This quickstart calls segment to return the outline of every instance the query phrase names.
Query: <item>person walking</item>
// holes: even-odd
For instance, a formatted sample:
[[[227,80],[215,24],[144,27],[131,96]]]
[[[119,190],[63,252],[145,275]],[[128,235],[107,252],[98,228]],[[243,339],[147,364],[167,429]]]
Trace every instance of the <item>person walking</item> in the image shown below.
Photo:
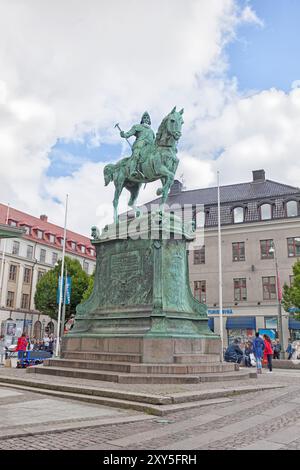
[[[27,349],[27,343],[26,334],[24,333],[18,338],[16,350],[18,353],[18,358],[19,360],[23,359]]]
[[[277,339],[274,344],[273,351],[273,359],[280,359],[281,345],[278,339]]]
[[[255,338],[253,341],[253,352],[255,357],[257,370],[257,373],[261,374],[262,372],[262,361],[263,353],[265,348],[265,344],[263,340],[259,335],[259,331],[255,333]]]
[[[1,335],[0,338],[0,365],[3,365],[5,356],[6,354],[6,344],[4,335]]]
[[[268,367],[270,374],[272,371],[272,366],[273,350],[271,340],[269,336],[265,334],[263,336],[265,345],[264,354],[267,360]]]
[[[286,350],[286,352],[288,355],[288,360],[290,360],[291,359],[294,352],[294,348],[293,348],[291,339],[289,339],[288,342],[288,346]]]

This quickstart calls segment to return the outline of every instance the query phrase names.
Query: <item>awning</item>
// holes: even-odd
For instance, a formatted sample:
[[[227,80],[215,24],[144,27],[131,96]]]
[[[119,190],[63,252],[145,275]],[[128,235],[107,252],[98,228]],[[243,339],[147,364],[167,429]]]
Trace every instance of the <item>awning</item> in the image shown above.
[[[208,326],[214,333],[214,318],[209,318],[208,321]]]
[[[226,329],[256,329],[256,320],[254,316],[243,316],[239,317],[235,317],[227,318],[226,327]]]
[[[300,321],[293,318],[289,318],[289,324],[288,328],[291,329],[300,330]]]

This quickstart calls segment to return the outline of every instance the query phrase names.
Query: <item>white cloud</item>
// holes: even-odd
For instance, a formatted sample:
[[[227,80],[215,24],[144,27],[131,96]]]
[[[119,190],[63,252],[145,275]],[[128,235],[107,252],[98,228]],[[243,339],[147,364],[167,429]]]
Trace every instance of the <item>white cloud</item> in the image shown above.
[[[53,179],[46,176],[49,160],[48,153],[57,138],[80,139],[85,132],[96,131],[90,143],[100,145],[104,140],[117,142],[119,138],[113,126],[117,120],[127,129],[146,107],[150,112],[156,129],[163,116],[176,104],[185,108],[185,117],[182,158],[180,171],[185,173],[186,186],[213,183],[214,163],[210,161],[214,151],[224,146],[231,161],[243,142],[247,142],[247,127],[252,117],[255,122],[254,108],[247,102],[253,112],[243,113],[244,100],[239,104],[234,81],[227,82],[225,78],[226,60],[223,54],[225,44],[234,37],[237,26],[242,22],[259,23],[249,5],[241,11],[234,0],[156,0],[149,2],[145,0],[86,0],[18,1],[2,0],[0,20],[0,200],[36,215],[47,212],[51,221],[63,224],[63,205],[66,192],[70,194],[69,227],[87,234],[95,221],[100,225],[107,219],[113,195],[112,185],[104,189],[102,174],[103,165],[88,162],[70,176]],[[141,192],[141,203],[153,196],[154,183]],[[234,121],[232,127],[226,119],[227,114]],[[245,117],[245,129],[240,128]],[[195,178],[196,169],[200,175]],[[54,201],[61,199],[61,205]]]

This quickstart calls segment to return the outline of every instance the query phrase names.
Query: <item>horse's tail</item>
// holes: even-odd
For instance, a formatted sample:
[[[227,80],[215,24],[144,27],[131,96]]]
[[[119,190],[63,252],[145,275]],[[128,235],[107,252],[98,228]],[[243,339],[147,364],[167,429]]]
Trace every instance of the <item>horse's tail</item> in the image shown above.
[[[113,179],[113,174],[115,166],[114,164],[108,164],[104,167],[103,171],[105,184],[106,187]]]

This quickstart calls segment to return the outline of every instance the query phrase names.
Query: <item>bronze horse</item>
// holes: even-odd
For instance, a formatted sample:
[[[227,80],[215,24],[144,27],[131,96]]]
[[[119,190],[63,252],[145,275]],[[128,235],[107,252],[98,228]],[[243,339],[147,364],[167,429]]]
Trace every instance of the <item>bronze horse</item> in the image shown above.
[[[114,222],[118,223],[118,206],[119,198],[124,187],[130,192],[131,196],[128,205],[134,209],[136,200],[138,196],[141,185],[149,183],[160,179],[163,187],[157,190],[157,195],[161,197],[161,207],[165,203],[171,186],[173,183],[179,161],[176,155],[177,151],[176,146],[178,141],[181,136],[181,129],[183,122],[182,117],[184,110],[177,112],[175,106],[172,111],[164,118],[159,127],[154,144],[146,145],[141,154],[138,164],[138,169],[141,176],[129,176],[130,173],[129,168],[130,158],[124,158],[115,164],[109,164],[104,167],[104,173],[105,187],[113,180],[115,187],[115,191],[113,203],[114,211]]]

